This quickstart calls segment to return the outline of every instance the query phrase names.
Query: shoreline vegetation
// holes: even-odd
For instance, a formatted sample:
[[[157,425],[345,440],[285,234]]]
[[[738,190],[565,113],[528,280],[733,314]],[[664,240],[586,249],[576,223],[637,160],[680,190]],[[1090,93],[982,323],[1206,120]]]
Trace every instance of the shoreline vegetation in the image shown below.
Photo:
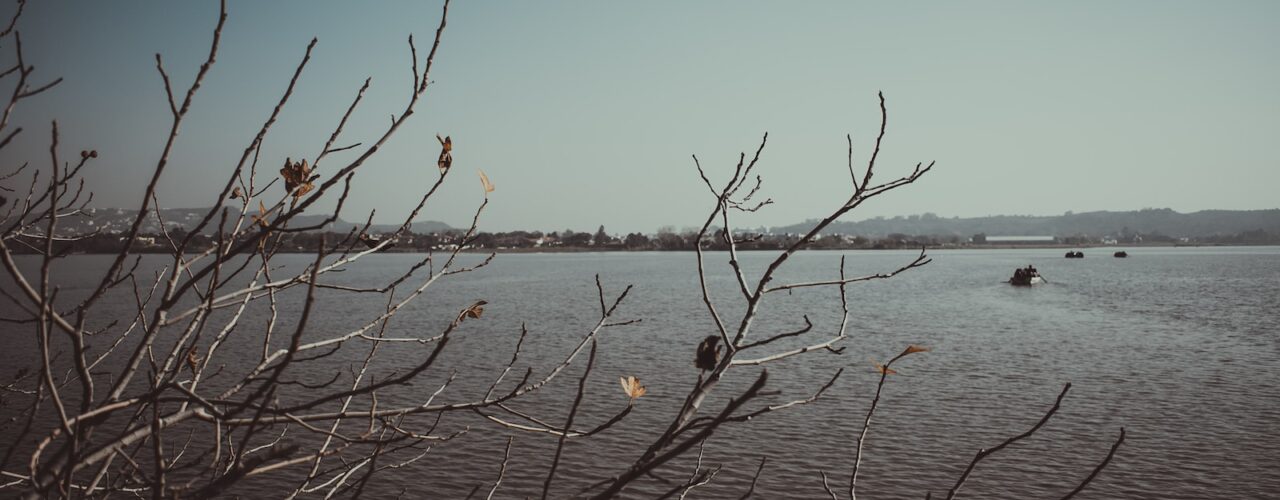
[[[989,216],[972,218],[942,217],[931,214],[874,218],[857,221],[834,221],[806,245],[806,249],[857,249],[1054,248],[1073,249],[1150,246],[1225,246],[1280,245],[1280,209],[1256,210],[1207,210],[1184,214],[1168,209],[1145,209],[1136,211],[1068,213],[1055,216]],[[664,251],[725,250],[728,246],[722,229],[713,225],[700,238],[693,228],[662,227],[651,233],[611,233],[602,225],[592,232],[523,230],[467,232],[436,220],[417,220],[407,224],[352,223],[335,215],[331,218],[303,215],[294,224],[309,229],[281,233],[277,251],[286,253],[315,252],[323,242],[360,249],[371,248],[392,237],[391,244],[380,246],[378,251],[408,253],[450,251],[461,246],[465,252],[552,253],[607,251]],[[78,216],[59,221],[58,234],[71,241],[54,240],[54,252],[90,254],[118,252],[138,217],[136,209],[86,209]],[[150,216],[142,218],[129,250],[140,253],[169,253],[179,241],[191,251],[205,251],[217,244],[214,228],[207,227],[186,239],[209,209],[174,208],[157,210]],[[732,229],[733,243],[737,250],[780,250],[789,247],[808,232],[804,224],[788,226]],[[40,245],[33,239],[15,247],[21,253],[40,253]]]
[[[467,240],[459,230],[440,233],[407,233],[380,249],[379,253],[415,253],[460,251],[466,253],[577,253],[600,252],[687,252],[696,250],[694,234],[659,233],[651,236],[634,233],[619,238],[605,234],[540,232],[478,233]],[[968,238],[951,235],[942,236],[892,235],[885,237],[868,237],[852,235],[825,235],[817,238],[804,250],[826,250],[985,249],[1111,249],[1145,247],[1190,247],[1263,246],[1280,244],[1280,237],[1261,230],[1234,235],[1176,239],[1161,237],[1145,239],[1137,235],[1120,241],[1109,238],[1087,238],[1081,237],[1011,241],[986,241],[983,234]],[[321,232],[283,234],[277,253],[315,253],[321,245],[337,245],[361,249],[382,243],[381,237],[353,231],[347,233]],[[54,241],[54,254],[114,254],[120,251],[125,238],[122,234],[100,233],[72,241]],[[800,236],[789,234],[760,234],[738,233],[734,237],[737,251],[775,251],[793,244]],[[188,235],[180,229],[164,234],[139,234],[130,247],[130,253],[172,254],[171,242],[183,241]],[[186,252],[204,252],[218,243],[203,235],[193,235]],[[703,251],[728,251],[720,233],[700,239]],[[19,254],[41,254],[40,248],[19,246],[13,249]]]

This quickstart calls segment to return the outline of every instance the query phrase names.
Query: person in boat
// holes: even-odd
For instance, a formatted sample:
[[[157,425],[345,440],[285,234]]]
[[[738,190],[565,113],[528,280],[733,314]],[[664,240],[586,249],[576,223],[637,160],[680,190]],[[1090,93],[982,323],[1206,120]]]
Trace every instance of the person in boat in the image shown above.
[[[1019,268],[1015,270],[1013,280],[1016,282],[1021,282],[1026,279],[1026,275],[1024,269]]]

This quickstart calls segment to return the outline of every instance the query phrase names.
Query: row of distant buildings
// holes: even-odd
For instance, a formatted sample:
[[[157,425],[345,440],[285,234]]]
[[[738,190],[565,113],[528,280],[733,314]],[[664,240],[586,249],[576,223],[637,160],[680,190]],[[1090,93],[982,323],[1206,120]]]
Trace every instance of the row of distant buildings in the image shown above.
[[[698,247],[713,250],[728,249],[723,237],[718,231],[705,234],[699,243],[696,233],[689,231],[683,233],[661,232],[651,235],[632,233],[622,236],[611,236],[600,231],[596,233],[519,231],[490,233],[481,231],[466,239],[459,230],[442,233],[408,233],[397,238],[392,251],[451,251],[462,245],[465,249],[498,250],[576,249],[605,251],[616,250],[691,250]],[[1276,236],[1264,231],[1256,231],[1228,237],[1210,238],[1175,238],[1158,235],[1144,237],[1135,233],[1113,236],[992,235],[978,234],[968,237],[953,235],[917,235],[893,234],[872,237],[841,234],[827,234],[818,236],[806,247],[814,249],[888,249],[929,247],[934,248],[964,248],[990,246],[1079,246],[1149,244],[1275,244]],[[744,231],[733,234],[739,250],[770,250],[788,247],[804,235],[788,233],[753,233]],[[322,241],[319,233],[283,233],[279,242],[284,251],[305,251],[315,248]],[[167,243],[159,235],[141,234],[134,243],[141,249],[163,250]],[[74,246],[90,252],[113,248],[119,243],[86,242]],[[207,235],[199,235],[195,246],[212,244]],[[105,236],[116,242],[124,236],[99,234],[93,241]],[[390,235],[374,233],[373,237],[385,237]],[[329,236],[329,244],[334,243],[336,236]]]
[[[979,234],[969,238],[969,243],[977,245],[1055,245],[1059,244],[1066,245],[1099,244],[1103,245],[1134,244],[1149,242],[1138,234],[1133,234],[1121,236],[1109,235],[1100,237],[1078,236],[1062,237],[1043,235],[986,236],[988,235]],[[1150,243],[1189,243],[1192,239],[1185,237],[1172,238],[1158,235],[1151,239]]]

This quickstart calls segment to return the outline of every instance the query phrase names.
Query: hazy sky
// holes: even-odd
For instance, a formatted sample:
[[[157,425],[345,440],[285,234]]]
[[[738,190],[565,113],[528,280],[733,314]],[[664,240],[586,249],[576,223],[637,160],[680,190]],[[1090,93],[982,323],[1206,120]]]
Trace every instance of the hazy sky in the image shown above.
[[[777,204],[738,222],[741,226],[782,225],[822,216],[848,196],[845,133],[854,137],[856,161],[865,161],[879,124],[876,91],[886,94],[890,118],[879,170],[881,179],[905,173],[918,161],[937,160],[936,170],[914,185],[871,203],[848,220],[929,212],[948,217],[1170,207],[1179,211],[1277,208],[1280,202],[1280,2],[1131,1],[1031,2],[501,2],[455,1],[426,100],[394,141],[363,169],[343,218],[361,220],[375,207],[382,222],[403,216],[435,177],[436,132],[454,136],[456,172],[423,217],[463,225],[482,197],[475,170],[484,169],[497,186],[482,228],[592,231],[602,223],[612,233],[698,225],[714,201],[699,180],[689,155],[696,153],[716,180],[729,175],[739,151],[753,151],[764,131],[771,135],[762,159],[763,193]],[[297,92],[265,144],[262,160],[271,176],[287,156],[313,158],[367,75],[374,84],[340,144],[371,140],[404,105],[411,87],[407,35],[414,33],[424,56],[440,14],[435,2],[232,2],[217,64],[198,95],[163,184],[162,207],[207,206],[284,87],[311,36],[320,40]],[[216,2],[56,2],[30,2],[20,28],[29,63],[45,78],[65,77],[58,89],[25,103],[15,120],[26,129],[0,159],[6,169],[25,161],[48,166],[49,120],[59,120],[65,159],[91,148],[101,152],[88,177],[99,207],[135,206],[161,148],[170,119],[153,55],[160,51],[176,86],[186,88],[208,47],[217,12]],[[5,46],[0,61],[12,65],[12,47]]]

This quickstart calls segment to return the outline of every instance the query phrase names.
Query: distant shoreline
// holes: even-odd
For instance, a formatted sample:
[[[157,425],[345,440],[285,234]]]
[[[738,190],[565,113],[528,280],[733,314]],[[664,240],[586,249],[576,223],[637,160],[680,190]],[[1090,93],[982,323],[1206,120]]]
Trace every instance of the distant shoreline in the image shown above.
[[[967,245],[963,246],[949,245],[926,245],[927,250],[997,250],[1020,249],[1045,249],[1086,250],[1093,249],[1118,251],[1134,248],[1175,248],[1208,247],[1255,247],[1278,246],[1266,244],[1179,244],[1157,243],[1140,243],[1129,245],[1092,245],[1032,244]],[[534,248],[466,249],[463,253],[606,253],[616,252],[661,253],[695,252],[693,250],[636,249],[580,247],[544,247]],[[806,248],[801,251],[918,251],[919,247],[904,247],[893,248]],[[775,249],[739,249],[738,252],[775,252],[780,251]],[[722,249],[704,249],[703,252],[728,252]],[[394,250],[386,253],[398,253]]]
[[[1255,247],[1278,246],[1265,244],[1179,244],[1157,243],[1138,243],[1129,245],[1092,245],[1078,246],[1058,244],[1029,244],[935,245],[926,246],[926,250],[1006,250],[1015,249],[1042,250],[1046,249],[1119,251],[1137,248],[1181,248],[1204,247]],[[695,251],[687,249],[642,249],[582,247],[533,247],[529,248],[494,248],[490,249],[478,248],[465,249],[459,253],[472,254],[542,254],[561,253],[565,254],[578,253],[689,253]],[[919,247],[904,247],[893,248],[806,248],[801,251],[918,251]],[[389,254],[421,254],[426,252],[416,249],[400,249],[394,248],[380,253]],[[131,253],[165,255],[171,253],[158,249],[134,249]],[[117,252],[71,252],[70,255],[112,255]],[[292,251],[280,250],[276,254],[298,254],[313,255],[315,251]],[[738,252],[778,252],[778,249],[739,249]],[[723,249],[703,249],[704,252],[728,252]],[[446,250],[437,250],[437,252],[449,252]],[[32,253],[25,253],[29,255],[39,255]]]

